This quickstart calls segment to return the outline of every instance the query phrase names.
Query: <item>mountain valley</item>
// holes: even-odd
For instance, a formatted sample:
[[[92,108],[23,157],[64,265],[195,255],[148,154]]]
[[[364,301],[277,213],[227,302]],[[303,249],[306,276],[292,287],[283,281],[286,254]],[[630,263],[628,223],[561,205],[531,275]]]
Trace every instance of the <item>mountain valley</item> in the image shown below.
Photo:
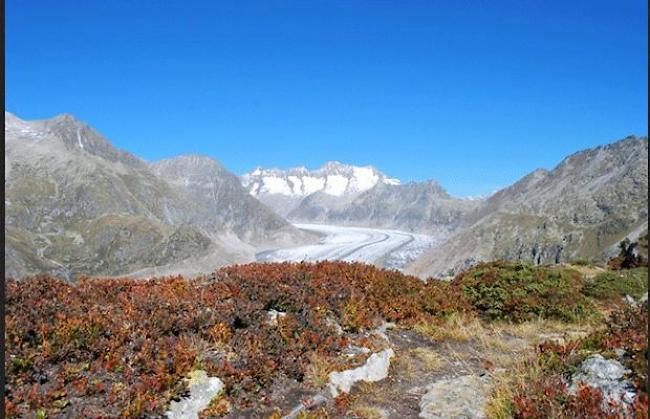
[[[352,259],[400,269],[423,278],[447,276],[481,261],[501,258],[543,264],[581,260],[603,261],[617,253],[617,243],[625,237],[637,238],[647,231],[648,201],[648,139],[633,137],[570,155],[550,171],[539,168],[512,185],[482,199],[452,197],[435,180],[403,183],[371,166],[360,167],[330,161],[314,171],[302,167],[287,170],[258,168],[238,178],[210,156],[186,155],[151,163],[116,148],[88,125],[67,114],[43,121],[25,121],[5,112],[5,220],[7,273],[16,278],[45,271],[71,279],[76,275],[158,275],[179,273],[189,275],[210,271],[219,266],[256,260],[301,260],[322,259],[318,254],[331,254],[335,260],[351,256],[348,251],[325,253],[321,250],[342,239],[350,249],[367,246],[369,237],[418,237],[417,245],[405,253],[403,247],[383,247],[381,252]]]

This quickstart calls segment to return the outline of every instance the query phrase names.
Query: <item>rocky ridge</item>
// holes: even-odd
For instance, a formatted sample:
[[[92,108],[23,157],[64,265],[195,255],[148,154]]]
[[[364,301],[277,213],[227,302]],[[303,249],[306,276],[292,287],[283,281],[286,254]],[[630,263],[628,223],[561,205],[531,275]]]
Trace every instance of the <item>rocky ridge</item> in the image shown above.
[[[275,169],[263,169],[259,167],[241,177],[242,184],[252,195],[273,209],[278,213],[285,216],[300,205],[303,199],[317,193],[333,198],[348,199],[379,184],[396,185],[400,183],[397,179],[390,178],[371,166],[362,167],[343,164],[335,161],[329,161],[316,170],[309,170],[304,167],[293,168],[285,170]]]
[[[528,261],[538,264],[557,263],[581,259],[602,261],[607,259],[620,240],[629,235],[637,237],[647,228],[648,206],[648,138],[631,136],[611,144],[579,152],[567,157],[551,171],[538,169],[514,184],[495,193],[467,214],[453,235],[423,255],[411,265],[408,271],[421,276],[439,276],[460,270],[481,260],[503,259]]]
[[[120,275],[151,267],[168,267],[167,272],[174,272],[176,264],[194,257],[202,263],[184,267],[184,273],[210,270],[219,265],[250,260],[257,244],[304,240],[305,235],[249,196],[234,177],[214,162],[203,159],[199,168],[206,171],[202,178],[196,171],[187,174],[187,185],[177,183],[165,175],[176,174],[171,163],[162,162],[153,166],[132,154],[116,148],[91,127],[67,114],[43,121],[24,121],[9,113],[5,113],[5,249],[6,275],[18,277],[41,272],[50,272],[72,280],[76,274],[93,275]],[[181,158],[176,164],[189,161]],[[182,170],[189,170],[189,163]]]

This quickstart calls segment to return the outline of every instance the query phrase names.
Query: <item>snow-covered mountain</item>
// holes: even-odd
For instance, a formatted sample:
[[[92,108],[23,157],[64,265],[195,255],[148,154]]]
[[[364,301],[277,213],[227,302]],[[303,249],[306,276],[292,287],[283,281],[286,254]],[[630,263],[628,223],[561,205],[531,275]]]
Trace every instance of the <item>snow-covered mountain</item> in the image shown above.
[[[285,170],[257,168],[241,177],[242,185],[255,197],[282,215],[286,216],[301,203],[303,199],[315,193],[320,192],[333,197],[352,197],[370,189],[379,184],[396,185],[400,184],[399,180],[387,176],[371,166],[362,167],[344,164],[334,161],[325,163],[320,169],[310,170],[304,167],[293,168]]]

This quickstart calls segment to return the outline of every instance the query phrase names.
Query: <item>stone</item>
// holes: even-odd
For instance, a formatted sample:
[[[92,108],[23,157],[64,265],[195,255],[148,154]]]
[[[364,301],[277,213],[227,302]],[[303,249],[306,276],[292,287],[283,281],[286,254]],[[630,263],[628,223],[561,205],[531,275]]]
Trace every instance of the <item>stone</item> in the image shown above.
[[[635,395],[631,382],[625,378],[625,374],[631,372],[618,361],[611,359],[606,359],[599,353],[588,358],[581,364],[579,372],[573,375],[569,389],[569,393],[575,394],[581,382],[592,387],[597,388],[602,392],[603,398],[603,408],[608,409],[608,401],[612,401],[617,403],[632,404]]]
[[[274,309],[272,309],[267,312],[267,323],[272,326],[277,326],[278,324],[278,318],[281,318],[287,315],[286,314],[285,312],[281,312]]]
[[[477,418],[485,418],[484,412],[486,401],[485,395],[488,389],[489,378],[475,375],[466,375],[458,377],[440,380],[433,383],[427,386],[427,391],[422,397],[420,401],[420,412],[419,417],[427,419]]]
[[[205,371],[201,370],[195,370],[190,373],[187,379],[190,393],[189,397],[178,401],[173,401],[170,405],[170,409],[166,413],[167,418],[172,419],[198,419],[198,414],[203,410],[209,406],[210,402],[224,390],[224,384],[218,377],[209,377]]]
[[[637,304],[635,300],[632,296],[628,295],[625,295],[624,300],[630,305],[635,306]]]
[[[331,395],[335,397],[342,392],[348,393],[356,382],[361,381],[372,382],[379,381],[387,377],[390,364],[390,360],[394,355],[394,351],[390,348],[376,353],[372,354],[368,359],[364,365],[356,368],[339,372],[333,372],[329,374],[329,387]]]

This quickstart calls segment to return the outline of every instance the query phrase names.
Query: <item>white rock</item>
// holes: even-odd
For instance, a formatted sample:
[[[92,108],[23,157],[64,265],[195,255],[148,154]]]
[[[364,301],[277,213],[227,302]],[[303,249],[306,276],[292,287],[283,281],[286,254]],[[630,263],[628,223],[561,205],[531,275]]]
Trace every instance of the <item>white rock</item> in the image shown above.
[[[632,403],[635,395],[631,382],[623,377],[631,371],[627,369],[617,360],[603,358],[599,353],[588,358],[581,364],[579,372],[573,375],[569,389],[570,394],[575,394],[580,383],[582,383],[601,390],[603,397],[603,408],[607,409],[609,400],[618,403],[623,402],[628,404]]]
[[[364,365],[356,368],[339,372],[333,372],[329,374],[329,386],[330,392],[334,398],[341,392],[348,393],[354,384],[359,381],[374,382],[387,378],[390,364],[390,360],[394,355],[394,351],[390,348],[376,353],[372,354],[368,359]]]
[[[348,345],[348,347],[342,352],[349,357],[351,357],[362,354],[366,354],[370,352],[370,349],[365,347],[361,347],[352,345]]]
[[[219,395],[223,391],[225,386],[219,378],[215,377],[209,377],[205,371],[201,370],[196,370],[189,373],[188,385],[189,383],[190,396],[177,402],[173,401],[170,405],[170,409],[166,412],[166,416],[171,419],[198,419],[198,413],[208,407],[212,399]]]
[[[625,301],[629,304],[634,306],[636,303],[635,299],[629,295],[625,295]]]
[[[268,311],[267,316],[267,323],[273,326],[277,326],[278,324],[278,318],[280,318],[286,316],[286,313],[272,309]]]

